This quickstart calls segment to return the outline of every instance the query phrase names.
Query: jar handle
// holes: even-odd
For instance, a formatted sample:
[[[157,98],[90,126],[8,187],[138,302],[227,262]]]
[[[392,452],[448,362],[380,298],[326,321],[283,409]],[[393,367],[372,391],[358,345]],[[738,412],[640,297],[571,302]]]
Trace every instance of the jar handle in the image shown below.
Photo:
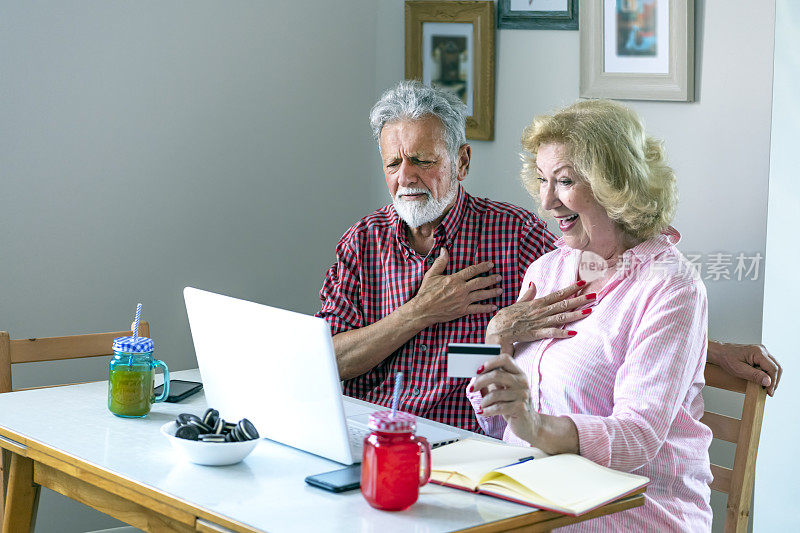
[[[162,367],[164,379],[164,384],[162,394],[154,399],[154,403],[161,402],[165,401],[169,393],[169,387],[170,383],[169,372],[167,365],[163,361],[159,360],[154,360],[153,363],[156,367]]]
[[[431,448],[426,438],[421,436],[415,436],[415,440],[422,449],[424,459],[422,462],[424,463],[423,472],[420,477],[419,486],[423,486],[429,481],[431,472]]]

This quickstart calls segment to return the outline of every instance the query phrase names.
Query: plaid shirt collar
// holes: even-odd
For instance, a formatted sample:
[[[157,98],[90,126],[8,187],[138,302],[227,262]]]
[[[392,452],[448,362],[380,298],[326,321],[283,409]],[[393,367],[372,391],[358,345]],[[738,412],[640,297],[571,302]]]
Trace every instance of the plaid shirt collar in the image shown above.
[[[435,243],[432,251],[437,250],[443,245],[450,249],[452,248],[452,244],[462,225],[468,202],[468,196],[461,185],[457,183],[458,190],[455,203],[449,210],[440,224],[434,231],[434,237]],[[407,225],[397,213],[392,204],[391,211],[395,226],[395,237],[402,250],[408,256],[416,253],[410,246],[406,233]]]

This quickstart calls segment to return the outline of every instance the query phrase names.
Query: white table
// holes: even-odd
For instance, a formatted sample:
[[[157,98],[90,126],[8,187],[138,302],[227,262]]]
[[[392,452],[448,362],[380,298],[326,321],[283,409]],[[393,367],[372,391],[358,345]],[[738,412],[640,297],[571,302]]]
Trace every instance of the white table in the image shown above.
[[[5,520],[9,532],[28,528],[35,515],[38,486],[46,486],[146,531],[257,531],[284,532],[309,531],[328,532],[355,531],[387,533],[393,531],[439,532],[475,528],[480,531],[498,531],[533,523],[542,531],[579,520],[492,498],[430,484],[421,488],[419,502],[403,512],[382,512],[369,507],[358,490],[337,495],[306,485],[305,476],[343,467],[337,463],[264,439],[241,464],[223,467],[198,466],[184,461],[160,433],[160,427],[183,412],[202,414],[206,408],[205,397],[200,393],[179,404],[157,403],[145,419],[124,419],[113,416],[106,408],[107,382],[94,383],[0,394],[0,446],[14,453]],[[608,505],[587,517],[593,517],[643,504],[641,495]],[[172,378],[199,380],[198,370],[172,372]]]

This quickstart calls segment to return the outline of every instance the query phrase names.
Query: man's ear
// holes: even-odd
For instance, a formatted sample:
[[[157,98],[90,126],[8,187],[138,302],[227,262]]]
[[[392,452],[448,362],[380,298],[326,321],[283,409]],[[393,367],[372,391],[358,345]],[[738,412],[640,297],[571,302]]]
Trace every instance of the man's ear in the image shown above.
[[[458,157],[458,168],[457,179],[460,181],[464,180],[469,170],[469,166],[471,157],[471,148],[469,144],[464,144],[459,148]]]

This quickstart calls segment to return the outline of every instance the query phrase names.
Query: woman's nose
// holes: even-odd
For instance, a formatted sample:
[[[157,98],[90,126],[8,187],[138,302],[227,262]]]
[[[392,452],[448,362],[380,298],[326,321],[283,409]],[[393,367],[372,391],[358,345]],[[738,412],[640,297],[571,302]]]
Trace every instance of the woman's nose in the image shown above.
[[[545,183],[540,188],[540,194],[542,206],[545,210],[549,210],[554,208],[558,206],[558,199],[553,187],[549,184]]]

